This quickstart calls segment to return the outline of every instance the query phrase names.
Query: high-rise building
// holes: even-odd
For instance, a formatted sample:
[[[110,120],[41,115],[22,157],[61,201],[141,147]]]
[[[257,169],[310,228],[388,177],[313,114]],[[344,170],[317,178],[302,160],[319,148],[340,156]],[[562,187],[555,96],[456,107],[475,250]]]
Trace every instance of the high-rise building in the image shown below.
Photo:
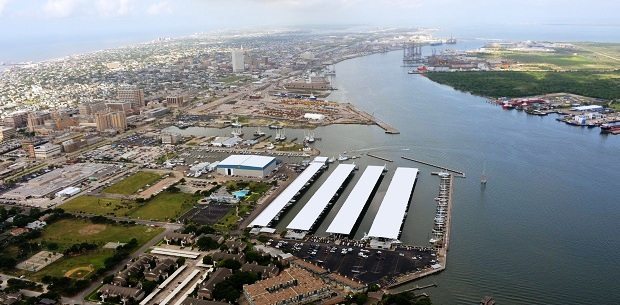
[[[127,126],[127,122],[125,112],[121,111],[116,111],[112,112],[103,112],[95,114],[95,120],[97,131],[102,132],[110,129],[114,129],[120,132],[126,131]]]
[[[120,132],[124,132],[127,128],[127,124],[126,115],[124,111],[114,111],[116,112],[111,112],[109,113],[110,117],[111,127],[116,130]]]
[[[105,103],[101,100],[97,100],[95,101],[83,102],[78,106],[79,114],[84,116],[87,115],[91,115],[104,110],[106,109],[106,107]]]
[[[39,112],[30,112],[32,113],[28,113],[27,125],[29,133],[30,132],[34,132],[36,128],[40,127],[40,126],[44,125],[46,119],[50,119],[51,117],[49,113]]]
[[[105,104],[108,110],[111,111],[121,111],[126,113],[130,111],[131,111],[132,107],[133,106],[131,102],[125,101],[121,101],[119,102],[106,102]]]
[[[22,128],[27,126],[28,122],[28,112],[26,111],[17,111],[10,114],[6,117],[3,119],[4,126],[11,127],[15,128],[16,129]]]
[[[3,141],[10,138],[11,137],[15,134],[15,129],[12,127],[4,126],[0,126],[0,141]]]
[[[171,97],[166,97],[166,105],[169,107],[180,107],[184,106],[184,100],[183,96],[169,96]]]
[[[231,52],[232,62],[233,73],[239,73],[244,71],[245,70],[244,51],[241,49],[236,49]]]
[[[131,102],[132,108],[137,109],[145,106],[144,94],[143,90],[134,85],[125,85],[118,88],[117,94],[117,100],[127,102]]]
[[[112,124],[111,122],[111,118],[109,114],[104,112],[100,112],[102,113],[96,113],[95,115],[95,119],[96,127],[97,131],[102,132],[111,128]]]

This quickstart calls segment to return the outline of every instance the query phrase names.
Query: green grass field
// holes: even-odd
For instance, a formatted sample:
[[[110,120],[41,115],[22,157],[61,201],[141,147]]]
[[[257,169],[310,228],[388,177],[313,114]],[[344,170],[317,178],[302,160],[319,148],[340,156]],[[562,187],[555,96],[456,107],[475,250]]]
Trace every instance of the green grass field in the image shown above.
[[[88,195],[84,195],[75,198],[63,204],[61,208],[68,212],[81,213],[85,213],[108,216],[128,216],[130,212],[137,208],[138,204],[132,200],[125,200],[110,198],[101,198]]]
[[[109,198],[101,198],[93,196],[85,195],[75,198],[61,205],[61,208],[68,212],[96,214],[96,215],[126,217],[140,219],[164,221],[178,217],[191,208],[200,198],[200,196],[184,193],[180,193],[163,192],[142,204],[132,200],[125,200]]]
[[[106,193],[119,194],[126,195],[130,195],[135,193],[139,190],[143,188],[147,185],[151,185],[161,178],[161,175],[151,172],[146,172],[140,171],[106,188],[101,192]]]
[[[486,58],[506,59],[515,61],[521,65],[517,70],[534,70],[557,71],[606,71],[620,69],[620,44],[592,43],[576,43],[574,48],[559,48],[554,52],[524,52],[509,50],[496,50],[491,53],[478,54],[478,56]]]
[[[181,216],[183,213],[192,208],[195,203],[200,199],[200,196],[180,192],[176,193],[162,192],[154,198],[130,213],[129,217],[141,219],[164,221]]]
[[[80,255],[67,257],[66,256],[37,272],[27,275],[34,280],[39,280],[46,275],[57,276],[63,276],[69,271],[81,267],[91,267],[95,269],[103,267],[105,259],[113,255],[114,250],[102,248],[107,242],[127,242],[134,238],[142,245],[156,236],[163,231],[163,229],[144,226],[134,225],[102,224],[93,224],[89,220],[79,219],[63,219],[46,226],[43,231],[42,236],[36,241],[47,243],[56,243],[59,247],[58,252],[62,252],[73,244],[85,242],[97,244],[99,246],[96,250]]]
[[[532,72],[508,71],[494,72],[434,72],[425,74],[428,78],[436,82],[450,86],[458,90],[469,92],[473,94],[490,97],[519,97],[561,92],[606,99],[620,99],[620,71],[600,72],[587,71],[565,72]]]

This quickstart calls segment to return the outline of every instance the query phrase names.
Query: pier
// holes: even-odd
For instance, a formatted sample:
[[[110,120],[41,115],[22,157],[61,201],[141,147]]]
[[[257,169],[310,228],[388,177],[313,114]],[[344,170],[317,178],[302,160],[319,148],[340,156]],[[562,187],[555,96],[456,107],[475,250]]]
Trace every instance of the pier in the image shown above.
[[[366,155],[374,158],[389,162],[393,162],[393,160],[382,157],[368,153]]]
[[[376,117],[364,111],[357,109],[352,108],[350,109],[356,111],[359,115],[367,119],[368,120],[373,122],[378,126],[384,130],[386,134],[400,134],[400,131],[391,125]]]
[[[455,170],[445,167],[430,163],[404,156],[401,156],[401,158],[406,160],[415,162],[426,165],[444,170],[450,172],[454,173],[459,175],[460,177],[465,178],[465,173],[457,170]]]
[[[398,276],[392,284],[386,287],[389,291],[409,282],[437,273],[441,272],[446,269],[447,259],[447,253],[449,245],[451,220],[451,214],[453,199],[453,175],[445,173],[439,175],[440,179],[440,191],[439,198],[445,198],[438,201],[438,210],[445,209],[445,221],[442,227],[440,234],[436,236],[437,238],[441,237],[441,239],[436,240],[433,245],[437,251],[437,263],[429,268],[405,274]]]

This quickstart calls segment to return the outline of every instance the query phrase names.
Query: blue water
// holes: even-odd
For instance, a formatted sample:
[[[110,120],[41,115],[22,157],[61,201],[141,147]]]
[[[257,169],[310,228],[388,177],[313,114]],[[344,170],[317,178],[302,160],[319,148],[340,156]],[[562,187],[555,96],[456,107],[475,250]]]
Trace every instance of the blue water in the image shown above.
[[[598,130],[568,126],[549,117],[533,117],[521,112],[503,110],[481,98],[435,83],[420,75],[408,75],[405,68],[400,68],[401,52],[393,52],[386,55],[376,55],[349,60],[336,65],[337,74],[334,83],[338,90],[329,98],[351,102],[395,125],[403,133],[395,136],[384,135],[378,128],[336,127],[317,132],[325,139],[321,146],[373,148],[378,154],[395,160],[394,166],[419,166],[422,171],[403,233],[403,240],[417,244],[426,242],[432,226],[432,214],[438,181],[429,174],[433,169],[400,159],[402,154],[463,171],[469,176],[456,182],[451,242],[446,271],[415,284],[437,283],[439,288],[428,290],[436,304],[476,304],[482,296],[491,295],[501,304],[617,304],[620,300],[616,276],[620,271],[620,238],[616,234],[620,229],[620,136],[601,136]],[[377,203],[375,199],[359,230],[364,230],[371,222]],[[485,190],[479,184],[484,163],[489,180]]]

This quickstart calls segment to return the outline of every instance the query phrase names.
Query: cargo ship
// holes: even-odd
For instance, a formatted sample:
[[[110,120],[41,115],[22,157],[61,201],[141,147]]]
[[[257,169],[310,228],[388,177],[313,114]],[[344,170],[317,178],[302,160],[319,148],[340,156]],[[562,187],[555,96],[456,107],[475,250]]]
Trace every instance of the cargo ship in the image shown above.
[[[620,124],[604,124],[600,126],[601,132],[601,133],[606,134],[610,134],[608,133],[615,134],[620,134]]]

